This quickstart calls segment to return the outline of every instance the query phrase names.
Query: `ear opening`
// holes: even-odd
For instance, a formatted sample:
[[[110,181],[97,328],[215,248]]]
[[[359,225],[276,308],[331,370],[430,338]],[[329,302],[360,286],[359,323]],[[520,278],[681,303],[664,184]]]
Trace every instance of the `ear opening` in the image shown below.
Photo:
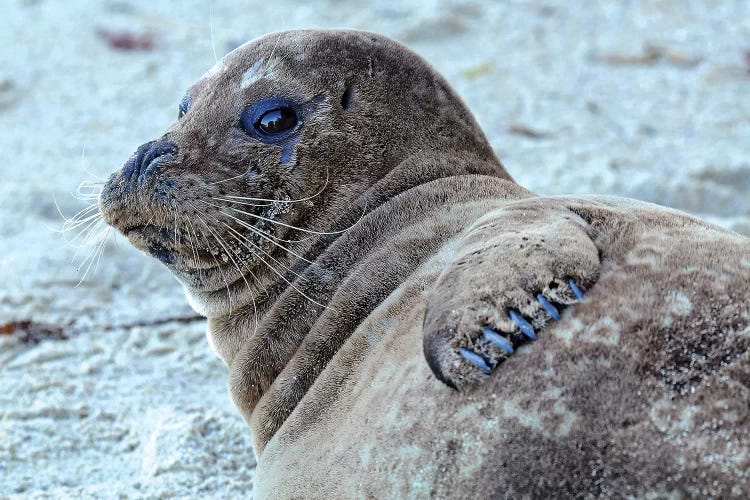
[[[354,91],[351,85],[347,85],[342,95],[341,100],[341,105],[344,110],[347,110],[350,106],[353,100],[354,96]]]

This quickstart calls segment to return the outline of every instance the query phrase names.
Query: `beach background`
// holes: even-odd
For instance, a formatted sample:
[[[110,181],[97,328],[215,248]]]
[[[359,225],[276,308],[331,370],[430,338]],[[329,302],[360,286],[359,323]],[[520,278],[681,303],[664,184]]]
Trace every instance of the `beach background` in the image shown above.
[[[267,32],[296,28],[345,27],[381,32],[408,44],[440,70],[472,109],[504,164],[519,183],[541,194],[602,193],[633,197],[681,209],[741,233],[750,234],[750,4],[747,0],[557,1],[513,1],[447,0],[368,2],[362,0],[272,1],[215,0],[167,1],[104,0],[100,1],[1,0],[3,28],[0,32],[0,423],[0,498],[189,497],[247,497],[252,492],[254,463],[249,430],[231,404],[226,387],[226,370],[205,341],[205,324],[189,308],[179,285],[157,261],[144,257],[114,234],[82,282],[90,246],[76,252],[75,233],[59,233],[64,219],[88,205],[72,195],[82,181],[97,182],[122,165],[138,145],[159,136],[174,119],[185,89],[229,50]]]

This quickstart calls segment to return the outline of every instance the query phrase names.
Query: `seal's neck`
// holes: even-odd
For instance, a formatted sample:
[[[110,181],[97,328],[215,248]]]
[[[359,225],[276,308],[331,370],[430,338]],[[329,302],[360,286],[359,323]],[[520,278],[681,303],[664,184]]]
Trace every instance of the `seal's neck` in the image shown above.
[[[359,222],[396,197],[419,186],[441,179],[469,175],[482,175],[505,180],[509,183],[516,184],[488,146],[469,152],[454,150],[441,155],[433,151],[418,150],[396,165],[388,169],[388,173],[353,199],[324,209],[314,217],[324,221],[331,221],[328,227],[322,226],[318,228],[327,233],[312,237],[306,236],[304,245],[294,249],[294,254],[278,255],[276,262],[282,262],[290,271],[282,276],[271,272],[263,273],[253,272],[252,279],[240,279],[226,288],[208,292],[185,288],[186,296],[195,310],[209,318],[209,342],[213,350],[229,365],[245,342],[237,338],[239,330],[257,334],[265,317],[273,307],[279,297],[290,290],[305,290],[308,286],[308,281],[299,282],[299,276],[308,273],[316,280],[325,279],[325,273],[315,263],[340,237],[355,228]],[[320,300],[305,293],[313,306],[317,303],[324,305]],[[249,293],[247,289],[248,280],[257,288]],[[344,232],[338,232],[342,228],[349,228]]]
[[[256,451],[260,451],[331,358],[361,322],[393,289],[449,239],[462,231],[461,223],[445,224],[449,229],[431,232],[404,255],[393,254],[393,264],[372,261],[405,232],[424,223],[440,219],[439,211],[452,204],[475,203],[490,204],[533,195],[512,181],[499,162],[490,162],[474,157],[457,155],[438,157],[433,154],[411,156],[360,196],[345,217],[351,218],[352,228],[340,235],[324,235],[315,241],[304,256],[313,264],[297,262],[299,276],[289,284],[277,282],[266,290],[264,303],[256,303],[257,313],[247,306],[237,313],[210,318],[208,335],[211,343],[230,368],[230,389],[235,403],[250,423],[257,402],[284,378],[283,405],[273,411],[275,421],[254,427],[256,434]]]

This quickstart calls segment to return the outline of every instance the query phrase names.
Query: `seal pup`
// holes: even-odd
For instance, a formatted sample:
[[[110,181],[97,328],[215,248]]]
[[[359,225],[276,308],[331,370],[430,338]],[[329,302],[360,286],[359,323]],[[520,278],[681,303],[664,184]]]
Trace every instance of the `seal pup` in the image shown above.
[[[230,395],[251,428],[258,461],[255,492],[259,498],[605,496],[741,496],[750,492],[750,353],[750,241],[675,210],[615,197],[539,197],[512,181],[469,111],[443,78],[418,56],[393,40],[367,32],[301,30],[266,35],[231,52],[189,90],[179,106],[179,119],[157,140],[144,144],[107,182],[100,196],[101,215],[137,247],[165,263],[180,280],[194,309],[208,317],[208,342],[228,366]]]

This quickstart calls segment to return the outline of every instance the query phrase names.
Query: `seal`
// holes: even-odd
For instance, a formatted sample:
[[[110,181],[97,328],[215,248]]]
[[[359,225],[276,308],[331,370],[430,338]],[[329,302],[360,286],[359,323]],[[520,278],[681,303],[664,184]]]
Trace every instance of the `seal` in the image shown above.
[[[497,158],[477,123],[455,92],[423,59],[395,41],[368,32],[302,30],[271,34],[233,50],[187,91],[179,106],[179,119],[157,140],[144,144],[107,182],[98,201],[103,218],[140,249],[164,263],[182,283],[192,307],[207,317],[209,344],[228,366],[231,397],[251,428],[258,461],[255,492],[257,498],[605,496],[742,496],[750,493],[750,240],[680,212],[638,201],[612,197],[540,197],[516,184]]]

